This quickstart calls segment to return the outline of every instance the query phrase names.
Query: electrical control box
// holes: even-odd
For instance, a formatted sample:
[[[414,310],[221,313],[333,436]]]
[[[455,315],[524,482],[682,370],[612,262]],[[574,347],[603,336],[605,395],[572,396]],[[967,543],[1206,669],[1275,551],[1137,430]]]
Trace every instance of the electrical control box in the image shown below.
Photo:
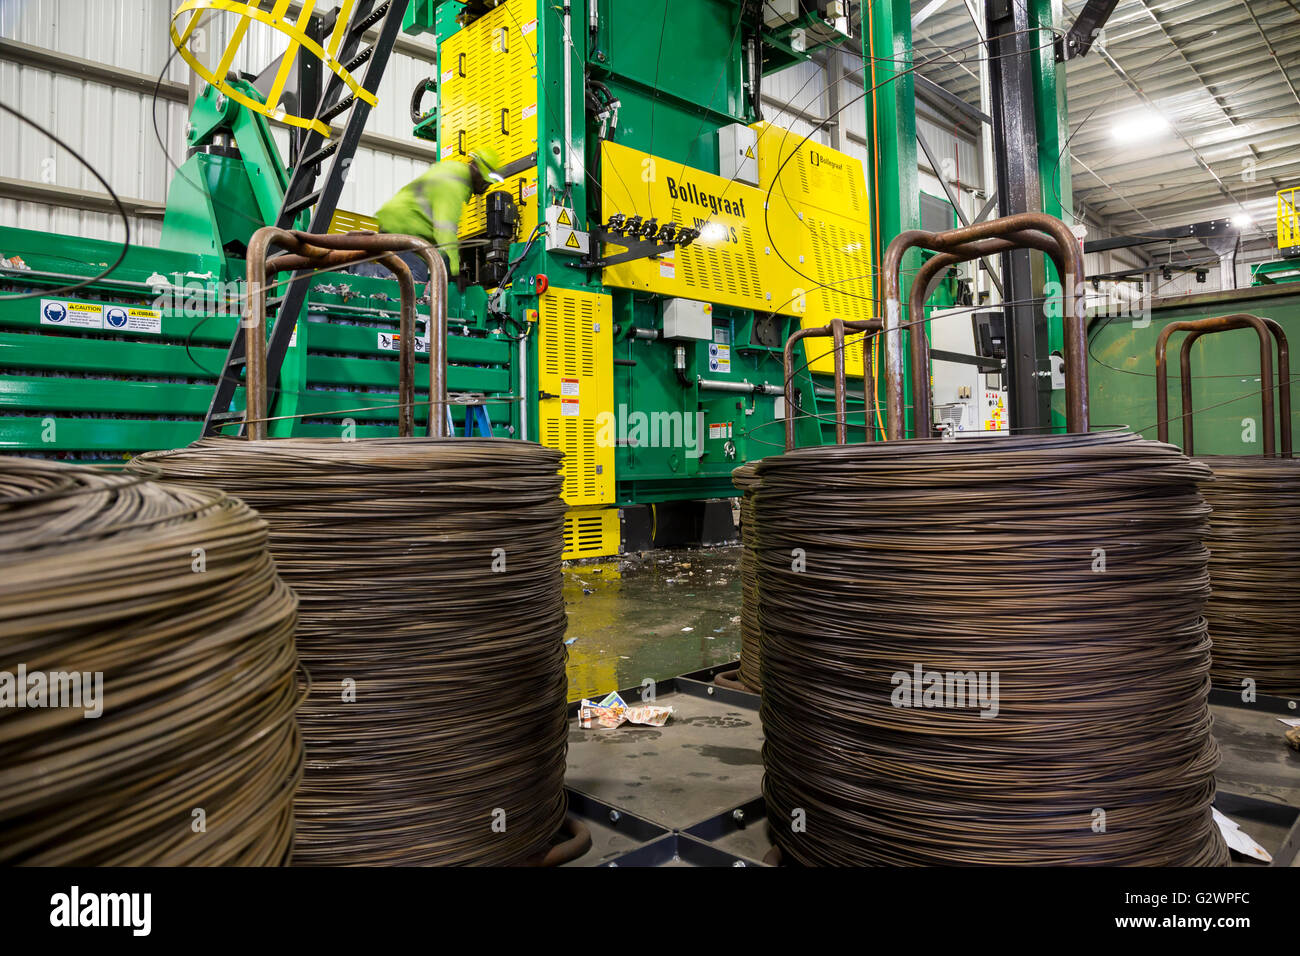
[[[664,301],[663,332],[665,339],[688,339],[704,341],[711,341],[713,337],[713,308],[712,304],[681,298],[675,298]]]
[[[757,142],[758,134],[754,128],[741,124],[733,124],[718,129],[718,143],[720,174],[723,178],[756,186],[760,185],[757,155]]]
[[[946,427],[958,436],[1004,432],[1007,427],[1006,393],[1003,387],[1003,378],[998,369],[966,362],[947,361],[937,357],[933,360],[931,385],[933,398],[934,424]],[[973,321],[969,309],[933,310],[930,319],[931,350],[955,354],[972,359],[980,357],[995,366],[998,360],[992,356],[986,331],[983,345],[977,343],[976,328],[987,330],[990,326]]]

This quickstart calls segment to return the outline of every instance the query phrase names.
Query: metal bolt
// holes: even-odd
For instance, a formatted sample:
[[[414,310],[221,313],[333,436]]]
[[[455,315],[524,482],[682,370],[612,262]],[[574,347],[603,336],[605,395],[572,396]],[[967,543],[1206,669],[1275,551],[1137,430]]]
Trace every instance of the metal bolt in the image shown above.
[[[740,867],[746,867],[746,862],[739,860],[735,860],[732,865],[733,868]]]
[[[621,818],[621,815],[619,811],[612,808],[609,813],[609,818],[612,823],[618,823]]]
[[[732,814],[732,818],[738,823],[743,822],[745,815],[742,808],[736,808]]]
[[[705,689],[708,696],[712,696],[714,693],[714,689],[711,685]]]

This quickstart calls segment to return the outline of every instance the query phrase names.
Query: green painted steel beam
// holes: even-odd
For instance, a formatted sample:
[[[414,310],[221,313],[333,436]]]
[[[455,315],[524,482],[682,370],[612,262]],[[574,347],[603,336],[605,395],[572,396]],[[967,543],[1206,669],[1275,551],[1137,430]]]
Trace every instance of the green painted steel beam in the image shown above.
[[[868,135],[868,167],[873,205],[873,259],[878,273],[873,287],[877,315],[884,316],[883,285],[879,272],[887,245],[903,231],[920,228],[920,195],[916,133],[914,66],[909,0],[882,0],[864,4],[863,37],[867,86],[863,102],[866,111]],[[919,251],[911,250],[904,259],[902,270],[902,301],[907,302],[910,277],[921,264]],[[876,375],[878,400],[883,401],[884,364],[883,356]],[[904,424],[905,434],[911,434],[914,427],[908,410]],[[910,391],[910,368],[905,364],[905,388]]]

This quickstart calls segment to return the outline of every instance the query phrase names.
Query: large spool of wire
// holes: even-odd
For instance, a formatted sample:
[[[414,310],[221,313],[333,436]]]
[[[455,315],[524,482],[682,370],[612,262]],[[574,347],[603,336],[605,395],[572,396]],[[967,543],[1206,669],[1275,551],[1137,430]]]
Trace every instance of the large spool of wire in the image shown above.
[[[218,492],[164,486],[144,479],[44,461],[0,457],[0,836],[0,863],[48,865],[279,865],[289,861],[293,837],[292,797],[302,771],[302,747],[294,716],[299,697],[293,636],[297,604],[268,555],[266,524],[247,506]]]
[[[741,646],[738,678],[746,688],[756,693],[761,691],[757,580],[755,549],[756,545],[753,491],[757,488],[757,463],[748,463],[732,470],[733,483],[743,492],[740,505],[742,550],[740,561],[740,578],[742,593],[742,604],[740,618]]]
[[[1206,543],[1211,551],[1210,570],[1213,591],[1206,610],[1213,647],[1212,677],[1216,686],[1239,691],[1249,685],[1262,694],[1300,695],[1300,460],[1293,459],[1222,456],[1197,459],[1212,468],[1215,480],[1204,483],[1201,490],[1213,509]]]
[[[206,439],[189,448],[141,456],[170,479],[224,488],[257,508],[271,527],[271,548],[282,574],[301,596],[298,650],[312,679],[312,691],[300,713],[308,764],[297,802],[296,864],[513,864],[533,861],[547,850],[565,815],[566,689],[561,559],[564,514],[558,452],[522,441],[408,438],[347,441],[297,439],[257,441]]]
[[[1225,863],[1228,853],[1210,817],[1217,755],[1208,707],[1210,648],[1202,607],[1210,591],[1204,535],[1210,510],[1196,488],[1209,471],[1166,446],[1125,433],[884,443],[800,449],[759,463],[755,502],[762,656],[765,795],[774,837],[785,859],[804,864],[1058,864],[1185,865]]]

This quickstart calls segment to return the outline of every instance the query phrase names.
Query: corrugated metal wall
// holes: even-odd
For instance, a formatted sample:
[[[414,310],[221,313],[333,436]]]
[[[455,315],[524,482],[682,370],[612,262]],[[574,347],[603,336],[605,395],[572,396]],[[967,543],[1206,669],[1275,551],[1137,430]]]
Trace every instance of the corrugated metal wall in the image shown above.
[[[20,106],[32,120],[52,130],[95,167],[122,196],[163,205],[174,164],[184,160],[187,106],[172,99],[136,92],[34,66],[0,61],[0,93],[7,104]],[[167,33],[171,13],[180,3],[159,0],[0,0],[0,37],[156,77],[165,69],[165,79],[187,83],[191,70],[174,52]],[[104,188],[81,163],[46,136],[7,115],[0,115],[0,177],[101,193]],[[433,47],[430,38],[405,38],[404,50],[416,46],[429,50],[425,58],[394,51],[379,93],[379,105],[369,119],[366,131],[414,142],[408,112],[409,94],[419,80],[433,73]],[[420,159],[362,146],[342,195],[341,208],[368,214],[425,167]],[[27,228],[115,240],[123,235],[119,216],[0,198],[0,223]],[[232,68],[253,73],[262,71],[285,47],[283,35],[256,23],[250,30]],[[160,219],[132,216],[132,240],[151,245],[159,241]],[[209,23],[208,45],[223,49],[235,15],[223,14]],[[277,126],[274,133],[283,152],[287,147],[288,131]]]

